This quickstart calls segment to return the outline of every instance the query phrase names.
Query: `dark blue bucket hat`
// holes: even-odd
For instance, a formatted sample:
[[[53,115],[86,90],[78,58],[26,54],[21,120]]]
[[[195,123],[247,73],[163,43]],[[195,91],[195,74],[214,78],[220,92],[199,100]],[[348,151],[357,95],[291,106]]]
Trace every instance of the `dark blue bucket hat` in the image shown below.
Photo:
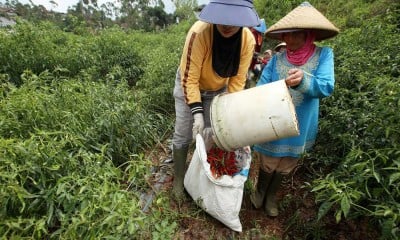
[[[246,27],[254,27],[260,25],[261,23],[257,13],[254,8],[253,4],[253,0],[210,0],[210,3],[206,5],[200,13],[198,17],[201,20],[205,22],[224,25]]]

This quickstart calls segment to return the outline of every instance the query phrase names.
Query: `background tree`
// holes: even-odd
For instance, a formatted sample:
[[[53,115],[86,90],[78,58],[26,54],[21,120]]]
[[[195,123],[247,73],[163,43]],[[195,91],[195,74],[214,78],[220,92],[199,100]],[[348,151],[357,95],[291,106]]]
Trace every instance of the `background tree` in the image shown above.
[[[173,0],[173,2],[176,8],[175,13],[175,17],[180,21],[190,19],[188,18],[193,17],[193,13],[194,9],[198,6],[198,4],[197,0]]]
[[[169,20],[168,14],[164,11],[164,7],[160,6],[155,6],[157,7],[147,7],[146,10],[145,14],[143,14],[140,22],[143,29],[147,31],[156,30],[162,28],[163,28],[168,24]]]
[[[120,13],[120,15],[117,19],[121,25],[126,28],[137,29],[141,29],[146,31],[150,31],[162,27],[170,22],[168,15],[164,10],[165,4],[160,0],[121,0]]]
[[[52,8],[54,8],[58,6],[58,3],[52,0],[48,2],[52,5]],[[51,10],[52,12],[52,9]]]

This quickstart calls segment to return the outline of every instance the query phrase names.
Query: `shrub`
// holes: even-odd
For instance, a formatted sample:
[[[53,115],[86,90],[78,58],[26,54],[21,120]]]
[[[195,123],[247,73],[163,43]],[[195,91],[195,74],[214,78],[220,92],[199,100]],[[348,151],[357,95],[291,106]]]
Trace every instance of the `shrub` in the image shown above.
[[[400,233],[398,226],[400,222],[398,207],[400,203],[400,196],[397,188],[400,177],[400,151],[400,130],[398,130],[400,116],[398,110],[400,103],[400,96],[398,76],[399,57],[396,49],[400,42],[398,35],[397,23],[393,17],[395,3],[390,1],[385,5],[379,5],[385,8],[387,14],[374,16],[352,28],[345,29],[334,41],[330,42],[335,50],[336,89],[333,96],[324,100],[321,109],[321,129],[314,155],[315,160],[312,165],[324,164],[329,173],[321,173],[315,180],[313,187],[318,202],[322,203],[319,217],[323,216],[331,209],[335,211],[336,220],[340,221],[342,217],[353,218],[364,215],[370,216],[373,222],[380,225],[383,239],[398,238]]]

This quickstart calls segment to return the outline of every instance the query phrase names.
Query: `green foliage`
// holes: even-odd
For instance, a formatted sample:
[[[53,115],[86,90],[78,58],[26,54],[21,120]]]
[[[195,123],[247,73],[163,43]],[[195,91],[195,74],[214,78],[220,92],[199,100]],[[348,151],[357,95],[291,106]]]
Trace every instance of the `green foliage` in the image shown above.
[[[67,77],[72,77],[80,75],[88,76],[92,79],[97,81],[103,79],[115,82],[127,80],[132,87],[144,72],[141,68],[141,60],[137,53],[136,43],[124,32],[118,28],[113,28],[103,31],[99,35],[89,34],[80,36],[66,33],[49,23],[32,24],[25,22],[21,22],[16,25],[12,32],[0,31],[0,39],[3,43],[0,47],[0,62],[1,64],[0,73],[7,73],[10,77],[10,81],[20,86],[23,82],[20,76],[27,68],[37,75],[46,70],[52,72],[58,69],[66,69],[58,73]]]
[[[0,134],[0,207],[0,237],[5,238],[51,238],[82,239],[101,238],[130,239],[145,239],[155,235],[170,238],[176,226],[174,215],[164,216],[162,225],[165,229],[154,226],[152,222],[158,222],[159,215],[146,215],[141,210],[139,194],[147,188],[146,180],[151,163],[139,153],[153,145],[166,130],[159,126],[167,119],[143,108],[140,103],[135,101],[135,96],[125,82],[120,84],[92,82],[85,80],[61,79],[48,72],[44,72],[38,76],[26,71],[22,77],[24,84],[18,88],[9,87],[0,101],[0,122],[2,127]],[[160,208],[165,208],[159,201]]]
[[[104,154],[93,154],[82,149],[78,152],[60,151],[62,149],[68,149],[70,144],[80,145],[80,139],[72,139],[68,134],[44,132],[24,141],[10,140],[1,140],[1,151],[4,155],[1,160],[2,184],[2,221],[0,233],[3,237],[8,236],[31,236],[37,239],[49,234],[53,236],[64,235],[74,238],[81,236],[92,236],[102,228],[116,228],[120,224],[121,229],[133,231],[138,231],[133,222],[129,227],[127,211],[140,218],[144,218],[138,206],[138,197],[131,192],[121,191],[118,183],[119,171],[106,159]],[[58,231],[51,233],[51,229],[61,227]],[[31,224],[37,220],[40,224]],[[113,222],[108,220],[114,218]],[[24,219],[19,218],[24,215]]]
[[[144,108],[135,100],[135,96],[124,83],[114,86],[110,84],[98,84],[87,81],[62,81],[57,79],[51,74],[44,72],[39,76],[26,72],[23,76],[25,84],[7,95],[12,101],[1,101],[0,120],[2,127],[0,131],[1,136],[8,138],[26,138],[40,131],[57,131],[63,128],[83,140],[83,144],[89,149],[100,149],[103,144],[108,144],[107,153],[117,165],[125,162],[129,157],[129,153],[136,152],[149,146],[157,140],[157,134],[167,130],[159,127],[156,123],[161,123],[166,119],[161,115],[152,113]]]
[[[67,14],[56,12],[51,9],[46,9],[42,4],[35,5],[34,1],[29,1],[30,4],[23,4],[16,0],[9,1],[7,0],[5,6],[14,10],[16,14],[22,18],[31,22],[50,21],[66,31],[72,32],[80,34],[85,33],[89,30],[98,29],[103,29],[115,25],[121,26],[132,29],[150,31],[158,30],[174,23],[173,15],[166,13],[164,9],[165,5],[161,0],[134,0],[108,1],[100,5],[97,1],[84,0],[77,1],[75,5],[67,9]],[[56,1],[48,1],[52,4],[57,5]]]
[[[151,162],[143,157],[143,152],[163,140],[171,132],[173,121],[173,85],[185,37],[194,19],[189,19],[158,33],[127,32],[117,27],[98,31],[90,31],[78,16],[72,15],[67,33],[49,23],[33,24],[21,21],[10,31],[0,30],[0,166],[0,237],[7,239],[78,239],[110,238],[121,239],[172,239],[177,227],[177,213],[170,211],[167,197],[160,195],[156,197],[150,214],[142,214],[139,194],[148,189],[146,180]],[[400,140],[399,119],[400,95],[399,14],[400,4],[393,0],[330,1],[324,0],[312,4],[341,29],[341,33],[335,38],[319,44],[333,47],[335,55],[336,86],[333,96],[323,100],[321,106],[320,132],[313,152],[306,154],[313,161],[305,162],[316,178],[308,185],[320,205],[317,220],[321,220],[328,215],[333,215],[337,221],[368,216],[370,223],[380,227],[382,239],[396,239],[400,237],[400,193],[398,187],[400,183]],[[256,0],[255,5],[260,16],[265,18],[269,27],[303,1],[282,1]],[[296,213],[289,221],[288,229],[308,238],[318,239],[326,237],[323,224],[318,221],[307,222]]]
[[[335,50],[336,89],[333,96],[324,100],[321,109],[321,129],[314,155],[317,161],[312,162],[314,166],[323,164],[332,172],[318,176],[314,183],[313,189],[316,193],[317,201],[322,203],[319,213],[320,219],[333,208],[337,222],[344,218],[354,218],[361,215],[372,217],[374,222],[381,225],[383,239],[399,238],[400,234],[398,226],[400,222],[399,208],[400,198],[398,187],[399,182],[400,140],[399,120],[400,116],[397,109],[400,107],[399,56],[396,49],[400,45],[399,34],[395,15],[396,3],[392,1],[386,1],[385,6],[379,1],[374,1],[376,15],[371,15],[368,5],[364,7],[366,3],[353,7],[351,14],[353,18],[351,25],[347,17],[346,27],[335,39],[329,42]]]
[[[97,67],[92,70],[94,79],[105,77],[113,82],[116,80],[127,80],[130,86],[134,86],[143,73],[143,71],[140,67],[142,64],[142,60],[138,55],[137,50],[139,47],[134,46],[138,44],[130,38],[130,36],[123,32],[118,28],[114,28],[101,32],[96,39],[94,52],[97,52],[98,57],[97,62]],[[115,79],[115,74],[116,70],[118,73],[117,79]],[[111,75],[113,79],[110,79]],[[98,75],[96,76],[95,71]]]
[[[0,169],[1,175],[0,179],[1,195],[0,200],[1,210],[0,237],[5,238],[25,238],[40,239],[44,238],[59,239],[88,239],[99,238],[130,239],[143,239],[155,234],[168,238],[172,235],[171,231],[176,225],[168,216],[164,216],[163,224],[168,230],[151,227],[156,220],[152,217],[143,213],[139,202],[138,189],[132,188],[137,180],[143,181],[144,177],[137,174],[135,179],[126,179],[132,184],[128,185],[121,182],[121,171],[114,166],[104,153],[92,153],[81,148],[78,152],[60,151],[62,149],[69,149],[71,144],[80,145],[80,139],[75,139],[70,135],[60,132],[43,132],[33,137],[22,141],[0,139],[0,150],[2,154]],[[143,163],[143,159],[132,158],[132,164]],[[140,169],[140,173],[144,173],[144,169]]]
[[[164,3],[159,0],[154,1],[146,0],[121,0],[118,8],[116,22],[122,26],[126,28],[137,30],[151,31],[158,30],[174,22],[172,15],[168,14],[164,11]]]
[[[185,20],[189,20],[189,19],[194,17],[194,11],[198,5],[198,1],[196,0],[174,0],[172,1],[176,7],[175,13],[174,13],[178,18],[180,21]]]
[[[266,22],[267,28],[276,23],[279,19],[283,17],[288,13],[294,8],[298,6],[303,1],[299,0],[284,0],[280,1],[268,0],[254,0],[254,5],[258,14],[260,18],[264,18]]]
[[[148,34],[144,35],[139,33],[130,34],[134,40],[140,47],[140,55],[145,63],[143,76],[137,84],[137,89],[141,90],[141,102],[146,103],[146,107],[164,113],[170,113],[174,111],[174,104],[172,95],[176,72],[179,64],[180,56],[185,39],[186,33],[181,30],[176,30],[173,34],[166,32],[155,34]]]

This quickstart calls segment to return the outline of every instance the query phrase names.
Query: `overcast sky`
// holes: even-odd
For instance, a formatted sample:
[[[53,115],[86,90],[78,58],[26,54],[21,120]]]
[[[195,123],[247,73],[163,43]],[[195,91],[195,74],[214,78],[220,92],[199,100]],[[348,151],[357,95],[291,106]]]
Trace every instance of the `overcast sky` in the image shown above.
[[[51,9],[58,12],[66,12],[68,8],[72,6],[77,4],[80,0],[53,0],[59,5],[54,7],[51,3],[50,5],[50,0],[32,0],[32,2],[36,5],[42,5],[46,7],[46,9],[50,10]],[[175,8],[171,0],[163,0],[163,1],[165,5],[165,11],[168,13],[172,13],[175,9]],[[114,0],[96,0],[98,1],[98,5],[100,6],[104,3],[108,2],[112,2],[116,3],[118,1]],[[197,0],[199,5],[203,4],[207,4],[210,0]],[[24,4],[29,4],[29,0],[20,0],[18,1]],[[0,0],[0,2],[5,3],[5,1],[4,0]]]

